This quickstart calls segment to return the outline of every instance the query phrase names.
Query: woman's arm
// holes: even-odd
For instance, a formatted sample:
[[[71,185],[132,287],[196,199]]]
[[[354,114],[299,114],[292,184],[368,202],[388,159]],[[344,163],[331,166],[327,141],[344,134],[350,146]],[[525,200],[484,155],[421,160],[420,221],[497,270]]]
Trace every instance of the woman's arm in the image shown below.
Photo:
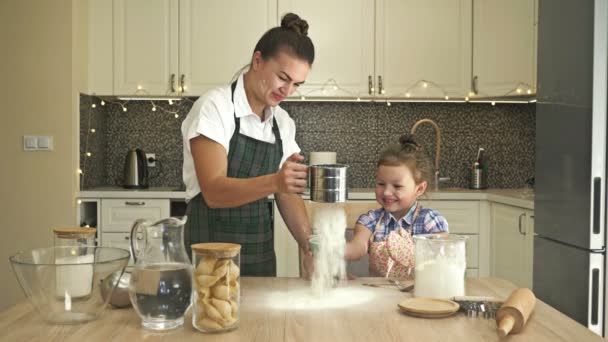
[[[198,182],[205,200],[211,208],[224,208],[237,207],[265,197],[273,193],[294,193],[303,192],[306,184],[306,166],[297,162],[303,160],[302,156],[294,154],[286,161],[278,172],[262,176],[250,178],[232,178],[227,176],[228,163],[226,150],[222,145],[204,136],[201,135],[190,140],[190,145]]]
[[[353,238],[346,244],[344,256],[345,260],[349,261],[354,260],[358,260],[368,252],[368,248],[369,240],[372,234],[370,230],[358,222],[355,226],[355,232]]]

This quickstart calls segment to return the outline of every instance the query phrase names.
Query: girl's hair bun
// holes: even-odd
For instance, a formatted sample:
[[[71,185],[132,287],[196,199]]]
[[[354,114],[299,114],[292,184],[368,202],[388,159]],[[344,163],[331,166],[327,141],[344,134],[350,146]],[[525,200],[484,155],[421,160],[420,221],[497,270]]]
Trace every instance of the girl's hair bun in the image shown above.
[[[306,20],[301,19],[297,14],[292,13],[288,13],[283,16],[281,23],[281,27],[295,32],[301,35],[306,36],[308,31],[309,26]]]
[[[403,149],[410,148],[414,150],[419,150],[420,146],[416,141],[414,138],[414,135],[410,134],[405,134],[401,136],[400,135],[399,142],[400,144]]]

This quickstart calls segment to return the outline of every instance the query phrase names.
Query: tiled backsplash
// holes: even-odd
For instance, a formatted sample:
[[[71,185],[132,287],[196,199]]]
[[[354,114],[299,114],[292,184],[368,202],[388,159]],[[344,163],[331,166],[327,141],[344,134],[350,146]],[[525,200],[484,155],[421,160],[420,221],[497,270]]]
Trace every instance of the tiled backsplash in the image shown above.
[[[451,177],[446,187],[467,187],[469,183],[469,169],[475,159],[478,147],[485,147],[489,164],[488,185],[494,188],[511,188],[522,187],[526,179],[534,175],[535,131],[535,104],[497,104],[441,103],[392,103],[391,107],[383,103],[285,102],[281,106],[286,109],[295,121],[297,130],[296,139],[306,157],[312,151],[336,151],[338,162],[348,164],[349,187],[373,187],[375,166],[379,154],[388,144],[397,142],[400,135],[410,131],[415,122],[424,118],[430,118],[439,124],[442,136],[440,168],[441,176]],[[182,187],[181,171],[183,159],[180,124],[192,106],[192,100],[177,101],[174,105],[157,102],[159,109],[153,111],[150,101],[132,101],[127,104],[128,111],[124,112],[119,104],[111,103],[101,106],[99,98],[83,95],[81,99],[81,167],[84,172],[81,184],[83,188],[122,185],[124,158],[129,148],[138,147],[149,153],[155,153],[160,166],[150,169],[150,186]],[[434,158],[435,134],[431,125],[422,125],[417,128],[416,136]],[[178,118],[165,110],[178,112]],[[91,152],[91,157],[86,157],[85,152]],[[90,132],[89,128],[95,128],[95,133]]]

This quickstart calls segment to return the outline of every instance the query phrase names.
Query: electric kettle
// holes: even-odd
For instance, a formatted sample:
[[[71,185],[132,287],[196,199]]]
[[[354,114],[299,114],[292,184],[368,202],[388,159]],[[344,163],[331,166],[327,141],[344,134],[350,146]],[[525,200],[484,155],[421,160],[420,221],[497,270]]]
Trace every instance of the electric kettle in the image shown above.
[[[136,148],[138,149],[130,149],[127,154],[125,159],[123,188],[140,189],[148,188],[148,172],[147,159],[145,153],[142,149]]]

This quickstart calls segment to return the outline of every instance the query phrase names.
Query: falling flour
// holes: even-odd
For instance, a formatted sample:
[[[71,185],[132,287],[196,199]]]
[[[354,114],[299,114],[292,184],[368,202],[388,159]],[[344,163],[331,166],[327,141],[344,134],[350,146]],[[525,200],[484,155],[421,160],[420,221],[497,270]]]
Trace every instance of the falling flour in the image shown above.
[[[347,226],[346,217],[343,207],[339,204],[323,204],[315,208],[313,223],[313,228],[318,244],[318,246],[313,250],[314,256],[314,264],[315,270],[312,277],[312,289],[314,294],[319,295],[324,295],[340,281],[346,279],[346,266],[344,258],[345,240],[344,232]]]

